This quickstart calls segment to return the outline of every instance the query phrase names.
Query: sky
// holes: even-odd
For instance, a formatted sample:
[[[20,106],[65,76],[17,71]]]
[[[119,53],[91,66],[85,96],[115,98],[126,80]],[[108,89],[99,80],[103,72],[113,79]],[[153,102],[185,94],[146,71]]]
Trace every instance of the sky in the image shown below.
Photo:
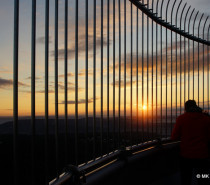
[[[0,3],[0,93],[0,116],[11,116],[13,112],[13,90],[12,86],[13,82],[13,8],[14,10],[13,0],[2,0]],[[31,96],[30,92],[31,86],[31,1],[27,0],[20,0],[20,18],[19,41],[19,116],[29,116],[31,112]],[[139,45],[138,56],[139,60],[138,75],[139,79],[138,82],[139,100],[138,102],[139,112],[144,105],[151,112],[152,103],[152,59],[151,20],[149,20],[149,30],[147,30],[147,19],[144,15],[144,38],[142,38],[142,15],[139,9],[138,36]],[[36,41],[36,116],[44,116],[44,68],[45,14],[45,4],[43,0],[37,0]],[[107,108],[107,48],[108,44],[107,39],[107,0],[104,0],[103,53],[103,66],[101,66],[101,1],[97,0],[96,3],[96,93],[96,112],[100,113],[100,91],[101,67],[103,67],[104,88],[103,95],[104,108],[105,115]],[[75,0],[69,0],[68,43],[68,115],[74,115],[75,82],[74,73],[75,65],[74,61],[75,57]],[[79,0],[79,86],[79,114],[84,116],[85,108],[85,0]],[[64,12],[64,0],[59,0],[59,42],[58,46],[59,58],[59,116],[64,115]],[[49,114],[54,116],[54,10],[54,0],[50,0],[49,67]],[[168,46],[166,49],[166,30],[163,28],[163,90],[163,96],[162,103],[165,108],[167,98],[168,105],[170,105],[171,99],[171,91],[170,84],[171,76],[170,51],[171,51],[170,32],[168,32]],[[88,99],[89,113],[91,116],[93,109],[93,0],[89,0],[88,29],[89,30],[88,45],[89,50],[88,57],[89,78]],[[131,19],[130,2],[127,0],[126,15],[126,39],[127,43],[126,60],[127,64],[126,67],[126,96],[127,100],[126,107],[129,113],[130,108],[131,64]],[[133,78],[132,82],[133,90],[133,102],[132,102],[134,114],[136,113],[136,76],[137,70],[136,63],[137,59],[136,14],[136,7],[133,5],[133,65],[132,69],[133,73]],[[110,51],[110,71],[109,75],[110,79],[110,110],[112,113],[113,101],[113,0],[110,0],[110,41],[109,45]],[[191,4],[191,11],[194,7],[195,10],[200,12],[197,19],[195,33],[197,35],[197,29],[198,21],[201,15],[200,13],[204,13],[204,17],[201,23],[202,27],[206,18],[210,13],[209,9],[210,5],[210,0],[183,0],[182,6],[187,2],[186,11]],[[116,110],[118,110],[119,74],[119,28],[118,1],[116,1],[116,11],[115,20],[116,30],[115,34],[116,38],[115,43],[116,49],[115,56],[116,66],[115,64],[116,96]],[[121,0],[121,111],[123,111],[124,89],[124,63],[125,59],[124,54],[124,0]],[[161,103],[160,84],[160,27],[158,26],[158,78],[157,82],[158,92],[157,100],[159,108]],[[172,91],[173,95],[172,100],[173,106],[177,98],[174,98],[176,77],[175,74],[175,63],[173,63],[172,78],[173,86]],[[184,102],[183,90],[184,86],[183,82],[184,74],[178,70],[178,92],[180,89],[180,73],[182,90],[181,101]],[[198,88],[198,76],[195,72],[195,99],[198,99],[197,88],[202,89],[202,79],[199,79],[200,85]],[[146,63],[147,59],[147,43],[146,41],[147,33],[149,37],[148,54],[149,69],[148,67],[148,80]],[[195,71],[197,71],[198,46],[199,45],[195,44]],[[207,86],[207,66],[204,62],[204,71],[205,87]],[[173,41],[172,45],[173,51],[173,60],[175,60],[175,34],[173,34]],[[168,66],[167,75],[168,82],[166,82],[166,50],[168,53]],[[144,53],[144,76],[142,77],[142,53]],[[165,3],[163,9],[163,19],[170,19],[170,15],[165,15]],[[192,77],[190,77],[190,98],[192,98]],[[207,90],[205,88],[204,93],[204,101],[207,102]],[[184,38],[180,41],[178,35],[178,49],[181,42],[184,46]],[[144,83],[143,92],[144,98],[142,103],[142,79]],[[190,60],[190,70],[192,75],[192,54]],[[204,57],[206,62],[207,51],[205,48]],[[142,39],[144,42],[144,52],[142,52]],[[154,43],[156,38],[156,33],[154,29]],[[154,85],[156,82],[155,77],[156,73],[154,71]],[[192,51],[192,42],[190,42],[190,51]],[[148,82],[148,99],[147,96],[147,80]],[[169,12],[170,12],[172,4],[169,4]],[[180,95],[178,94],[178,104],[180,101]],[[207,26],[210,24],[210,18],[207,22]],[[204,56],[200,54],[201,62]],[[151,9],[151,0],[149,0],[149,5]],[[202,30],[199,37],[203,37]],[[153,98],[156,102],[156,97],[154,94]],[[192,25],[189,31],[192,33]],[[178,66],[180,66],[180,60],[178,60]],[[153,69],[157,69],[155,63]],[[153,86],[155,92],[157,86]],[[154,53],[156,53],[156,48],[154,47]],[[177,7],[179,0],[174,7]],[[181,52],[178,51],[178,58]],[[183,58],[183,48],[181,54]],[[204,37],[206,40],[206,31]],[[180,9],[178,17],[180,17]],[[180,24],[178,18],[178,26]],[[204,92],[201,89],[200,93]]]

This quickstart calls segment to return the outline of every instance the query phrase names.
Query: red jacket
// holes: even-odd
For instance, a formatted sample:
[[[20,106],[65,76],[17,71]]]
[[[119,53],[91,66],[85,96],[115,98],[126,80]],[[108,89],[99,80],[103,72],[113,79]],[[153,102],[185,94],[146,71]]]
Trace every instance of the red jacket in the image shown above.
[[[176,121],[171,137],[172,140],[181,140],[180,148],[181,156],[187,158],[206,158],[210,157],[208,149],[208,145],[210,141],[210,117],[207,116],[202,113],[196,112],[187,112],[182,115],[179,116]]]

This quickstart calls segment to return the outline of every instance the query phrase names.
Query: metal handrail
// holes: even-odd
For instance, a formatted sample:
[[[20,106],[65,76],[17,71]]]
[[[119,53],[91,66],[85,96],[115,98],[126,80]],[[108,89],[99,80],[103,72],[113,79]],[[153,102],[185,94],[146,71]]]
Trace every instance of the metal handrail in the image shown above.
[[[118,161],[123,161],[128,159],[128,158],[136,155],[143,152],[148,151],[157,147],[163,146],[171,144],[179,143],[179,141],[173,141],[169,138],[161,138],[163,139],[159,139],[142,143],[138,145],[131,146],[120,150],[116,150],[116,151],[99,158],[94,161],[93,160],[86,163],[82,164],[74,168],[77,168],[78,172],[78,178],[83,179],[84,182],[85,180],[87,175],[88,176]],[[66,171],[59,176],[59,178],[51,180],[49,184],[50,185],[61,185],[66,182],[67,182],[75,175],[74,170],[70,171]]]
[[[154,21],[158,24],[178,34],[180,34],[180,35],[197,42],[210,46],[210,42],[206,40],[204,40],[201,38],[199,38],[193,35],[188,34],[190,33],[185,32],[182,30],[181,30],[173,25],[172,25],[167,22],[166,22],[157,16],[148,9],[144,4],[137,0],[129,0],[135,5],[144,13]]]

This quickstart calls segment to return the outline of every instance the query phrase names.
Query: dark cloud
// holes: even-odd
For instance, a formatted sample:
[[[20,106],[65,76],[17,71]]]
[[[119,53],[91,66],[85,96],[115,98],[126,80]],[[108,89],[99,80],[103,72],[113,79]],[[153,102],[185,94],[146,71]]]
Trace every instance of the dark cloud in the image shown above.
[[[126,87],[130,87],[131,86],[131,82],[129,81],[130,80],[126,81]],[[119,85],[119,80],[116,80],[115,82],[115,86],[118,87]],[[121,87],[124,87],[124,82],[125,81],[121,80]],[[137,81],[132,81],[133,86],[136,82]],[[113,87],[113,82],[111,84]]]
[[[74,77],[74,73],[70,72],[69,74],[68,72],[68,77]],[[60,75],[58,76],[60,77],[64,77],[64,74]]]
[[[78,50],[78,54],[83,54],[86,50],[85,39],[85,35],[81,35],[80,37],[79,35]],[[69,49],[68,47],[68,55],[69,59],[71,59],[75,57],[75,45],[72,45],[72,47],[71,45]],[[93,49],[93,36],[89,36],[88,49],[90,53],[89,57],[91,54],[90,50],[91,52]],[[59,59],[63,60],[64,59],[65,49],[59,49],[58,51],[58,55]],[[101,37],[99,36],[97,36],[96,40],[96,49],[97,51],[100,50],[100,47],[97,47],[97,46],[101,46]],[[104,38],[103,43],[104,44],[102,45],[107,46],[107,42]],[[52,51],[51,54],[52,58],[54,55],[54,51]],[[110,43],[111,45],[111,42]]]
[[[40,36],[42,37],[38,37],[36,41],[38,44],[45,44],[45,36]],[[50,35],[49,39],[49,43],[52,43],[52,37]]]
[[[79,101],[78,99],[78,104],[85,104],[86,102],[86,100],[84,99],[80,99]],[[66,103],[71,104],[75,104],[75,101],[74,100],[70,100]],[[89,98],[91,99],[88,99],[88,103],[93,103],[93,98]],[[59,104],[65,104],[65,101],[63,101]],[[97,101],[99,98],[96,98]]]
[[[35,77],[35,80],[39,80],[43,78],[41,77]],[[30,76],[25,79],[30,80],[31,80],[31,77]]]
[[[9,88],[13,86],[13,80],[9,79],[4,79],[0,77],[0,88]],[[20,82],[18,82],[18,85],[24,87],[28,87],[28,85],[24,83]]]
[[[86,71],[84,70],[86,69],[81,69],[79,73],[78,72],[78,76],[82,76],[80,77],[85,76]],[[68,77],[75,77],[75,73],[70,72],[69,74],[68,72]],[[93,70],[91,69],[88,70],[88,75],[91,76],[93,75]],[[58,76],[62,78],[64,77],[64,74],[60,75]]]

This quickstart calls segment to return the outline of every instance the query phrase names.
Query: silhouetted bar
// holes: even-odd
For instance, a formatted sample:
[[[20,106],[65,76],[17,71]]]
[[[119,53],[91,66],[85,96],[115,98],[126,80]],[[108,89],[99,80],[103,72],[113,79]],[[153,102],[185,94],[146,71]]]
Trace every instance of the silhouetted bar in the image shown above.
[[[177,49],[178,51],[177,46],[177,32],[176,34],[176,116],[177,118],[177,113],[178,113],[177,109],[178,95],[178,87],[177,89],[178,84],[177,83],[178,80],[177,71],[178,73],[177,68],[177,61],[178,63],[177,58],[178,58],[177,55]],[[182,0],[181,0],[178,6],[176,13],[176,28],[177,26],[177,18],[179,9],[182,2]]]
[[[157,122],[158,118],[158,110],[157,106],[158,106],[157,100],[158,92],[158,81],[157,83],[158,77],[158,27],[157,23],[155,23],[156,25],[156,136],[158,133],[158,120]]]
[[[101,134],[100,132],[101,136],[101,155],[102,157],[103,145],[103,0],[101,0]]]
[[[85,119],[86,131],[85,136],[86,140],[85,147],[85,158],[86,160],[84,161],[88,162],[88,0],[86,0],[85,3],[85,38],[86,36],[85,40],[86,44],[85,42]]]
[[[120,1],[122,0],[119,0],[118,3],[119,8],[118,6],[119,13],[118,11],[119,15],[119,87],[118,85],[119,89],[119,103],[118,108],[119,106],[118,110],[119,108],[118,113],[118,130],[119,128],[118,133],[118,149],[120,146],[121,136],[120,131],[121,133],[120,129],[121,131],[121,121],[120,117],[121,113],[120,114],[121,109],[120,104],[121,106],[121,5]]]
[[[148,110],[149,104],[149,18],[147,15],[147,109],[146,107],[147,113],[147,140],[150,140],[149,131],[149,114]],[[147,0],[147,7],[149,10],[149,1]]]
[[[173,128],[173,127],[172,123],[173,125],[173,97],[172,99],[173,93],[173,48],[172,50],[173,44],[173,37],[172,36],[173,32],[171,30],[171,126],[170,124],[171,128],[171,133]]]
[[[153,29],[154,25],[154,21],[152,19],[152,38],[151,42],[152,52],[151,50],[152,54],[151,52],[152,58],[152,140],[154,140],[154,117],[153,119],[154,113],[153,114],[154,108],[153,109],[154,104],[154,89],[153,84],[154,86],[154,80],[153,76],[154,74],[154,62],[153,55],[154,49],[153,45],[154,43],[153,38],[154,40],[153,36],[154,38],[154,29],[153,31],[154,27]],[[154,0],[152,2],[152,11],[153,13],[154,4]]]
[[[124,0],[124,133],[126,137],[126,0]]]
[[[157,100],[158,94],[158,25],[156,22],[156,135],[158,135],[158,107],[157,109],[158,104]],[[157,0],[156,7],[156,14],[158,17],[158,8],[159,0]]]
[[[205,96],[204,98],[205,94],[205,81],[204,74],[205,74],[204,70],[205,62],[204,57],[205,59],[204,55],[205,51],[205,46],[203,43],[203,111],[205,107],[206,109],[205,104]],[[203,40],[206,38],[204,37],[205,35],[205,29],[207,21],[209,17],[210,16],[208,16],[205,21],[204,23],[203,30]]]
[[[194,40],[193,43],[193,100],[194,98],[195,94],[194,96],[195,92],[194,94],[195,88],[195,82],[194,77],[195,79],[194,74],[194,67],[195,63],[194,58]],[[195,16],[193,26],[193,35],[194,37],[195,23],[196,19],[199,12],[200,11],[198,11]]]
[[[207,64],[208,68],[207,66],[208,71],[208,75],[206,76],[208,76],[207,80],[208,86],[207,87],[208,101],[208,114],[210,109],[209,102],[210,100],[209,95],[209,91],[210,93],[209,88],[209,83],[210,79],[208,78],[210,78],[209,73],[209,46],[207,46]],[[207,41],[209,41],[209,34],[210,26],[209,24],[207,35]]]
[[[161,128],[161,133],[160,134],[162,139],[162,133],[163,135],[162,131],[163,133],[163,104],[162,106],[163,102],[162,104],[163,97],[162,93],[163,95],[162,83],[163,85],[162,80],[162,67],[163,69],[162,64],[162,58],[163,60],[162,53],[162,47],[163,43],[162,38],[163,37],[162,34],[162,29],[163,29],[161,24],[160,28],[161,34],[160,32],[161,36],[160,34],[161,46],[161,93],[160,91],[161,97],[161,126],[160,130]],[[164,0],[162,0],[161,7],[161,19],[162,17],[162,9]]]
[[[173,34],[172,29],[171,31],[171,131],[172,133],[173,125],[173,97],[172,99],[173,93],[173,36],[172,38]],[[172,6],[171,13],[171,23],[173,26],[173,13],[174,7],[177,1],[178,0],[175,0]]]
[[[93,15],[93,158],[95,161],[96,156],[95,152],[96,148],[96,0],[94,0]]]
[[[144,141],[144,112],[143,108],[144,104],[144,14],[142,11],[142,141]],[[144,0],[143,0],[143,4],[144,4]]]
[[[132,77],[133,73],[132,75],[133,61],[133,52],[132,54],[133,50],[133,17],[132,13],[133,15],[132,6],[132,2],[131,4],[131,77],[130,84],[131,86],[130,91],[131,89],[130,94],[131,92],[130,99],[130,118],[131,116],[130,120],[131,118],[130,123],[131,121],[130,125],[131,125],[130,131],[131,147],[133,144],[133,127],[132,123],[133,125],[132,118],[133,120],[132,115]]]
[[[188,99],[190,99],[190,41],[188,37],[188,90],[189,88],[188,95]],[[188,24],[188,31],[190,34],[190,25],[191,19],[195,9],[193,9],[190,16]]]
[[[167,76],[168,72],[168,30],[166,29],[166,121],[165,125],[166,127],[165,131],[166,137],[167,138],[168,121],[167,114],[168,110],[167,109],[168,108],[167,105],[168,100],[167,102],[168,97],[167,90],[168,86],[167,82],[168,84],[168,74]],[[166,8],[166,21],[167,23],[168,8],[170,0],[168,0]]]
[[[184,103],[186,100],[186,39],[184,36]],[[187,16],[191,7],[192,6],[189,6],[186,15],[185,13],[184,28],[184,32],[186,32],[186,24]],[[189,87],[188,89],[188,94],[189,92]],[[189,100],[189,97],[188,98]]]
[[[180,34],[180,116],[182,112],[181,113],[182,103],[182,37]],[[182,18],[184,10],[187,4],[186,2],[184,6],[183,6],[180,18],[180,29],[181,31]]]
[[[138,34],[139,36],[138,29],[138,7],[136,10],[136,130],[137,128],[136,132],[137,134],[135,135],[139,135],[139,130],[138,115],[138,110],[139,112],[138,105],[139,105],[138,102],[138,37],[139,39]],[[136,140],[138,144],[139,142],[138,138],[137,140]]]
[[[59,174],[58,169],[59,163],[58,150],[59,152],[58,143],[58,0],[55,0],[55,41],[54,45],[55,49],[55,80],[55,139],[56,161],[56,170],[57,178],[59,178]]]
[[[14,174],[14,184],[17,185],[18,183],[18,141],[18,61],[19,63],[18,59],[19,53],[18,55],[19,48],[18,50],[19,40],[19,0],[14,0],[14,39],[13,58],[13,157],[14,171],[13,176]]]
[[[109,19],[109,13],[110,5],[109,0],[107,0],[107,152],[108,154],[110,149],[109,145],[110,141],[109,136],[109,28],[110,26],[109,23],[110,25],[109,21],[110,17]]]
[[[34,178],[35,158],[34,154],[35,152],[35,71],[36,65],[35,67],[36,59],[36,0],[33,0],[32,3],[32,16],[31,33],[32,31],[31,38],[31,131],[32,133],[31,153],[32,166],[31,170],[32,180],[32,184],[34,184]]]
[[[78,165],[78,6],[79,0],[76,0],[75,5],[75,164]]]
[[[115,119],[115,0],[113,0],[113,135],[114,149],[116,146],[116,141],[115,134],[116,130]]]
[[[65,27],[64,25],[65,33],[65,59],[64,74],[65,96],[65,162],[67,165],[68,157],[69,157],[67,147],[68,149],[68,0],[65,0]]]
[[[49,128],[48,123],[49,125],[49,119],[48,121],[49,116],[49,112],[48,105],[49,107],[48,85],[49,79],[48,81],[49,71],[49,0],[46,0],[45,3],[45,184],[47,185],[49,184],[49,180],[48,173],[49,175],[48,162],[48,142]]]
[[[200,96],[199,97],[200,93],[199,95],[200,89],[199,91],[200,87],[199,85],[200,85],[199,73],[200,75],[200,64],[199,57],[200,59],[199,50],[200,52],[199,47],[199,41],[198,43],[198,107],[200,103],[199,100],[201,99],[199,98]],[[200,20],[199,19],[198,30],[198,36],[199,38],[200,24],[204,14],[202,14]]]

